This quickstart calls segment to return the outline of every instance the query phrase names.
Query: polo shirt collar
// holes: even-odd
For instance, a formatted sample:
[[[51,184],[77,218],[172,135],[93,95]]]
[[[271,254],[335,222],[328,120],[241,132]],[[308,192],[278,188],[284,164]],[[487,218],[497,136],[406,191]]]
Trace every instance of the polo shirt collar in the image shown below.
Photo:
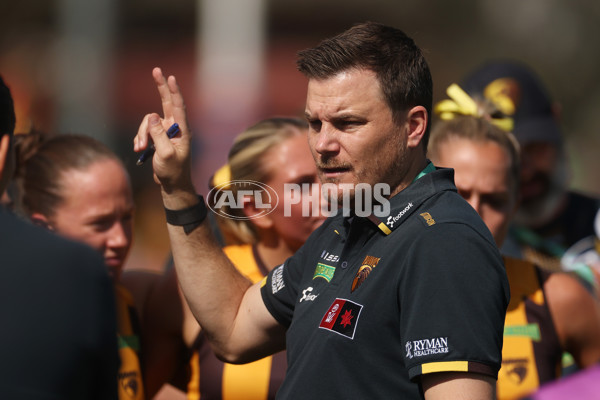
[[[432,196],[442,191],[448,190],[457,191],[454,182],[454,171],[451,169],[434,167],[430,162],[427,167],[410,185],[390,199],[390,210],[389,214],[379,217],[372,214],[367,217],[370,221],[378,227],[380,231],[387,235],[396,229],[423,203]]]
[[[408,217],[424,202],[429,198],[439,192],[447,190],[456,191],[454,183],[454,170],[452,169],[435,167],[430,161],[427,166],[413,181],[409,186],[396,195],[389,199],[390,203],[390,209],[388,214],[379,217],[373,214],[366,217],[361,217],[368,220],[379,229],[376,229],[387,236],[400,226],[404,220]],[[349,231],[353,218],[362,218],[355,216],[339,218],[332,226],[334,232],[342,238],[346,237]]]

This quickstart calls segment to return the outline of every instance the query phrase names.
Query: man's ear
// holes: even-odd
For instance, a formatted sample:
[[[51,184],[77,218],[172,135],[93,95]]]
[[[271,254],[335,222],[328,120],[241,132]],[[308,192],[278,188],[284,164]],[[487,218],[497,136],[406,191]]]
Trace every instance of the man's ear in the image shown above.
[[[416,148],[420,144],[423,137],[427,129],[428,119],[428,113],[424,106],[414,106],[407,114],[407,123],[408,129],[407,144],[408,148]]]
[[[30,216],[31,221],[36,225],[43,227],[49,230],[53,231],[55,230],[46,216],[40,213],[36,212]]]

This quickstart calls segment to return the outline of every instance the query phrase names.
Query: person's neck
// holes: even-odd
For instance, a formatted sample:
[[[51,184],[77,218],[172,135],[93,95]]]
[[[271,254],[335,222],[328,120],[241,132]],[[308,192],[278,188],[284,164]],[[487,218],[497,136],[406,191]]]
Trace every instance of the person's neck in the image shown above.
[[[256,250],[261,260],[269,271],[281,264],[294,253],[287,245],[284,241],[279,238],[275,238],[271,240],[261,240],[256,245]]]
[[[399,193],[411,184],[422,170],[425,169],[428,164],[427,158],[423,155],[415,158],[414,160],[410,162],[409,167],[397,186],[391,189],[390,198],[394,196]]]

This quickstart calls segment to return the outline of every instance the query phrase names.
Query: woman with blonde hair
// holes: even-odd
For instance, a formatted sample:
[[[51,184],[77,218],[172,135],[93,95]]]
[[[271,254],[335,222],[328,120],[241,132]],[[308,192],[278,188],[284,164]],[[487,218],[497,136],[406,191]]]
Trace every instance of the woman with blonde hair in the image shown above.
[[[275,117],[260,121],[237,136],[229,153],[227,164],[218,170],[211,179],[211,192],[207,200],[226,245],[224,250],[232,262],[249,280],[256,282],[298,250],[309,236],[325,219],[320,215],[303,215],[301,201],[289,206],[287,214],[282,202],[286,199],[286,184],[311,185],[318,183],[316,166],[310,152],[306,136],[308,128],[306,121],[298,118]],[[281,353],[246,365],[225,364],[216,358],[203,336],[201,328],[178,293],[177,278],[171,265],[154,290],[144,314],[144,324],[150,336],[147,373],[150,384],[149,393],[157,391],[166,380],[187,391],[188,399],[273,399],[286,371],[285,353]],[[243,193],[251,183],[257,183],[279,198],[279,205],[265,213],[262,199]],[[190,374],[186,379],[187,389],[177,377],[177,372],[183,372],[182,362],[188,362]],[[228,192],[231,199],[244,199],[240,202],[221,202],[214,194]],[[185,310],[176,312],[177,318],[173,318],[173,310],[182,306]],[[309,190],[302,195],[311,195]]]
[[[600,307],[595,297],[589,293],[576,276],[560,272],[552,273],[529,261],[503,256],[509,282],[511,295],[505,319],[502,363],[497,382],[497,398],[501,400],[521,399],[535,391],[539,386],[559,378],[564,351],[569,352],[579,367],[584,368],[597,364],[600,359]],[[520,166],[519,145],[510,131],[511,121],[504,114],[485,111],[494,109],[491,104],[477,103],[454,84],[448,92],[452,100],[446,100],[435,107],[441,118],[432,128],[428,154],[437,167],[453,168],[457,190],[478,213],[492,234],[498,246],[502,245],[507,235],[509,225],[518,207]]]

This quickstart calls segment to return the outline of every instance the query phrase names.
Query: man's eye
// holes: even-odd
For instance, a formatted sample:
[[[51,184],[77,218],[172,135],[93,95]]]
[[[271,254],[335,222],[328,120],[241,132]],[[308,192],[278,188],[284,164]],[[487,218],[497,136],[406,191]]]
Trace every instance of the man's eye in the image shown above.
[[[309,120],[308,122],[311,129],[318,132],[321,129],[322,123],[320,120]]]
[[[112,225],[112,220],[98,220],[91,223],[91,224],[95,230],[99,232],[103,232],[109,230]]]
[[[341,131],[345,131],[353,129],[359,126],[360,122],[359,121],[351,120],[342,120],[335,123],[336,130],[337,129]]]
[[[508,199],[506,197],[502,196],[490,196],[485,199],[485,202],[492,208],[497,210],[501,210],[505,208],[506,207],[508,203]]]

